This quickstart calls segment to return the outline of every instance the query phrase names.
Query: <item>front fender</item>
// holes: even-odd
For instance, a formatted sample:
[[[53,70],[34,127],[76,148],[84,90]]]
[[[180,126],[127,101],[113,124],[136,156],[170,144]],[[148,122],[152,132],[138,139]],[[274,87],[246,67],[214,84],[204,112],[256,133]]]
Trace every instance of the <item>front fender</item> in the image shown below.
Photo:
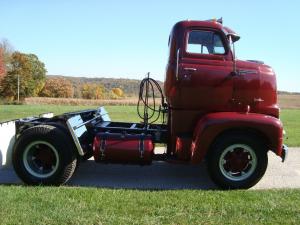
[[[274,151],[278,156],[282,156],[283,128],[282,124],[280,120],[274,117],[260,114],[250,113],[228,112],[222,112],[218,113],[210,113],[201,118],[198,122],[194,131],[193,135],[193,139],[191,147],[192,156],[191,159],[192,163],[199,163],[204,157],[208,151],[211,145],[218,136],[224,132],[232,130],[242,130],[247,131],[249,130],[254,131],[262,136],[265,140],[267,144],[268,149]]]

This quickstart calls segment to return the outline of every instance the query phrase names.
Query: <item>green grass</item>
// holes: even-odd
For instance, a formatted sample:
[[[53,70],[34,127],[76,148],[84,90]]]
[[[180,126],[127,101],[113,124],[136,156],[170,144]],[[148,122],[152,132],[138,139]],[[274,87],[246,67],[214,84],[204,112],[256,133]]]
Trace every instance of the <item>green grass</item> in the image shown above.
[[[252,224],[299,224],[300,218],[300,190],[280,190],[258,191],[204,191],[192,190],[158,191],[116,190],[89,188],[83,188],[61,187],[57,188],[45,187],[35,187],[2,186],[0,189],[0,212],[1,224],[118,224],[156,224]]]
[[[48,112],[52,112],[57,115],[62,113],[75,111],[87,109],[94,109],[98,106],[67,106],[60,105],[56,106],[54,105],[0,105],[0,121],[4,121],[8,120],[21,118],[34,115],[38,115],[42,113]],[[126,121],[139,121],[136,112],[136,106],[105,106],[106,110],[109,111],[109,114],[113,120]]]
[[[300,146],[300,110],[298,109],[285,109],[281,111],[281,120],[283,121],[284,127],[285,130],[287,134],[287,138],[285,141],[285,143],[289,146]]]
[[[97,108],[97,106],[66,106],[58,105],[60,106],[48,105],[0,105],[0,121],[2,121],[30,116],[34,115],[38,115],[45,112],[52,112],[56,114],[60,114],[66,112],[74,111],[93,108]],[[300,146],[300,110],[292,109],[284,109],[281,113],[281,118],[284,124],[284,129],[286,130],[288,138],[284,142],[289,146]],[[140,121],[137,115],[135,106],[105,106],[110,115],[113,120],[118,121],[129,121],[135,122]]]

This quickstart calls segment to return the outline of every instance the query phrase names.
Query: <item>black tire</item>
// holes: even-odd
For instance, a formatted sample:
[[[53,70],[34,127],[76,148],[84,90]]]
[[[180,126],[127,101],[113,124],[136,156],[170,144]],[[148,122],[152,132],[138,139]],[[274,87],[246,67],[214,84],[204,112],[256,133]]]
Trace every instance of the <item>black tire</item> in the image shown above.
[[[263,176],[267,168],[268,163],[267,150],[266,146],[257,136],[253,135],[239,133],[233,132],[235,133],[229,133],[218,138],[210,150],[207,161],[208,171],[212,179],[217,185],[223,189],[247,189],[255,185]]]
[[[72,141],[66,133],[57,127],[49,125],[39,125],[25,130],[17,140],[13,152],[13,165],[16,172],[23,182],[30,185],[60,185],[66,183],[70,178],[74,172],[77,163],[77,159]]]

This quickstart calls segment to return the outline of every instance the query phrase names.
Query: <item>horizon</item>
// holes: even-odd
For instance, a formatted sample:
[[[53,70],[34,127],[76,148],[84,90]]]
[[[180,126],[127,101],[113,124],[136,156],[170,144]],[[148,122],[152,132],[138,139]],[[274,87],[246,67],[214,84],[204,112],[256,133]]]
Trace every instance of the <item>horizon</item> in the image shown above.
[[[48,76],[56,76],[61,77],[74,78],[78,78],[95,79],[110,79],[123,80],[121,79],[126,80],[133,80],[140,81],[143,79],[141,78],[142,79],[137,78],[133,78],[117,77],[109,77],[99,76],[95,77],[87,75],[88,76],[80,76],[66,75],[50,74],[45,75]],[[286,92],[290,94],[300,94],[300,92],[287,91],[278,89],[277,92]],[[160,80],[156,80],[163,83],[165,82],[161,80]]]
[[[129,79],[142,79],[149,70],[155,80],[164,81],[168,50],[167,42],[171,29],[176,22],[187,19],[200,20],[223,17],[224,25],[231,28],[241,35],[241,40],[236,43],[237,58],[262,60],[273,68],[277,75],[278,91],[300,92],[299,78],[300,72],[297,63],[299,49],[298,38],[297,19],[297,9],[300,8],[300,3],[294,2],[287,4],[279,1],[263,2],[256,0],[249,2],[236,2],[232,0],[228,2],[218,1],[201,3],[193,0],[175,3],[171,1],[158,1],[146,2],[136,1],[120,2],[113,0],[105,3],[89,0],[84,2],[78,1],[52,1],[38,2],[31,0],[24,2],[16,0],[2,3],[2,12],[0,16],[0,39],[6,38],[18,51],[36,54],[45,65],[49,75],[54,74],[62,74],[62,76],[84,77],[88,76]]]

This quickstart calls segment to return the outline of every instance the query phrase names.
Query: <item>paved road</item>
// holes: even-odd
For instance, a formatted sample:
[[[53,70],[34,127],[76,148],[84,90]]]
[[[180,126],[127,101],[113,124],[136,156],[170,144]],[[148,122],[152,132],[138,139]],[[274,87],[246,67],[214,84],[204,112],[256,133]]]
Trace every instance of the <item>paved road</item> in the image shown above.
[[[81,165],[67,185],[74,186],[103,187],[110,188],[150,189],[213,189],[217,187],[211,181],[203,164],[195,166],[174,164],[163,162],[155,162],[150,166],[116,165],[97,164],[90,160]],[[280,158],[269,152],[269,165],[265,175],[262,179],[253,189],[288,188],[300,188],[300,148],[290,148],[288,158],[285,163],[281,163]],[[2,169],[0,172],[0,184],[20,184],[21,182],[17,177],[12,169]]]

